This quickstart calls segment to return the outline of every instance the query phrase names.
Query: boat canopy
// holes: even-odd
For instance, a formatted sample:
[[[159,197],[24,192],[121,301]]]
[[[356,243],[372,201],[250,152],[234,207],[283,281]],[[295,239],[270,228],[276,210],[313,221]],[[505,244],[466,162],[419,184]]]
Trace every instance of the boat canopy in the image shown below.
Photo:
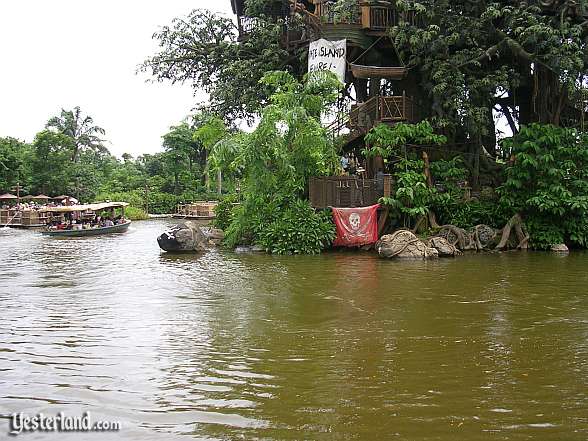
[[[69,212],[99,211],[111,208],[120,208],[128,206],[129,204],[125,202],[106,202],[102,203],[88,204],[65,206],[57,207],[45,207],[39,211],[46,212],[62,213]]]

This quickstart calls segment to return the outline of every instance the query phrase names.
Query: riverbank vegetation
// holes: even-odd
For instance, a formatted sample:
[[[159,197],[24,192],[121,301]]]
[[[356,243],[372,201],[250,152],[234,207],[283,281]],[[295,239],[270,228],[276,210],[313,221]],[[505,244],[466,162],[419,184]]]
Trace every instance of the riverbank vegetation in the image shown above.
[[[393,46],[380,45],[365,58],[377,65],[403,65],[412,73],[402,84],[420,106],[421,122],[373,126],[364,137],[363,156],[382,159],[385,172],[392,175],[393,193],[379,201],[390,210],[387,229],[405,228],[431,235],[447,224],[464,231],[478,228],[482,224],[503,232],[504,225],[524,232],[525,241],[511,245],[545,249],[558,242],[585,248],[588,231],[587,218],[588,185],[584,124],[585,73],[588,62],[584,13],[565,4],[503,3],[442,2],[423,0],[419,2],[397,2],[398,16],[413,18],[392,24],[387,32]],[[157,80],[189,83],[210,93],[209,107],[231,127],[238,121],[261,121],[253,133],[231,143],[230,159],[215,164],[239,179],[242,186],[242,205],[220,204],[217,223],[227,230],[228,245],[251,241],[277,252],[314,252],[329,245],[329,236],[313,238],[315,247],[298,246],[295,239],[305,235],[304,222],[295,225],[291,220],[304,218],[311,223],[318,215],[306,202],[307,177],[339,173],[334,156],[345,154],[346,136],[331,140],[324,132],[319,115],[334,112],[347,112],[350,100],[364,101],[374,93],[372,82],[347,78],[337,101],[328,87],[312,98],[323,108],[306,109],[304,76],[307,60],[307,46],[284,44],[284,36],[312,34],[314,25],[307,20],[313,6],[283,12],[274,0],[246,0],[243,15],[254,23],[246,32],[229,18],[198,9],[154,34],[162,49],[141,66]],[[350,22],[359,11],[357,1],[338,0],[326,20],[333,24]],[[350,46],[349,58],[358,58],[370,51]],[[286,243],[272,248],[278,237],[286,238]],[[377,83],[384,88],[396,85]]]
[[[358,22],[359,2],[338,0],[327,17],[310,17],[318,11],[310,2],[283,2],[272,0],[247,0],[241,15],[249,24],[246,29],[231,18],[197,9],[153,34],[161,49],[138,68],[156,80],[186,83],[209,94],[208,102],[198,107],[195,114],[163,136],[163,153],[113,159],[101,141],[104,131],[75,109],[50,119],[31,145],[12,139],[0,140],[0,160],[11,166],[0,172],[0,187],[8,188],[20,179],[31,191],[66,193],[91,198],[128,200],[135,207],[155,213],[172,211],[178,202],[208,198],[211,190],[227,199],[218,206],[216,224],[226,231],[226,245],[255,244],[275,253],[315,253],[330,246],[335,231],[327,210],[314,210],[308,200],[308,178],[342,174],[340,158],[350,152],[361,152],[363,160],[381,164],[379,172],[392,176],[392,192],[379,201],[389,213],[381,233],[403,227],[427,236],[445,230],[475,233],[485,228],[499,231],[496,247],[547,249],[556,243],[585,248],[588,243],[588,145],[586,127],[588,12],[564,2],[494,2],[442,1],[396,2],[388,29],[378,39],[371,35],[349,44],[347,57],[374,67],[405,69],[402,79],[363,78],[348,71],[343,85],[332,76],[306,78],[308,43],[325,20],[336,29],[338,23]],[[402,99],[399,120],[383,124],[373,118],[364,104],[377,96]],[[346,119],[347,133],[326,128],[326,121]],[[419,118],[406,114],[405,103],[412,103]],[[370,124],[359,126],[360,116]]]
[[[204,199],[216,199],[220,196],[211,190],[206,174],[207,161],[205,146],[194,135],[205,116],[195,117],[172,128],[162,137],[163,152],[141,155],[135,158],[128,154],[123,154],[121,159],[114,157],[106,148],[105,130],[95,124],[92,118],[83,114],[79,107],[72,110],[62,110],[60,115],[49,118],[45,128],[35,136],[33,142],[27,143],[14,138],[0,138],[0,190],[9,192],[18,184],[21,188],[21,195],[29,194],[70,195],[82,201],[117,200],[129,202],[131,206],[129,213],[136,219],[145,217],[147,212],[156,214],[173,213],[178,203],[184,203]]]

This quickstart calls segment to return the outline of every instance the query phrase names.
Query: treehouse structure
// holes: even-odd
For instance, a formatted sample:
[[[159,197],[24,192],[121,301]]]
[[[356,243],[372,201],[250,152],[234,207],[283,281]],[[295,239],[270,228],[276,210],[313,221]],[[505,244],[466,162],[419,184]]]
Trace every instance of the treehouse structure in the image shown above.
[[[268,3],[264,16],[279,21],[284,25],[282,45],[288,50],[307,47],[310,42],[322,38],[332,41],[345,39],[347,43],[347,71],[345,77],[345,107],[328,129],[333,136],[346,134],[348,145],[360,145],[363,137],[373,126],[382,123],[392,125],[401,122],[417,122],[421,119],[419,109],[424,104],[420,98],[417,83],[403,63],[389,36],[390,29],[403,21],[415,22],[416,18],[412,12],[400,12],[392,1],[357,1],[354,6],[342,12],[336,9],[336,2],[329,0],[279,0]],[[245,0],[231,0],[234,13],[236,13],[240,40],[245,41],[259,19],[246,16]]]
[[[417,80],[405,66],[389,35],[390,29],[404,21],[415,23],[415,15],[411,12],[403,12],[397,9],[393,1],[368,0],[358,1],[344,11],[338,10],[336,2],[331,0],[277,0],[269,3],[263,13],[265,20],[273,20],[283,26],[281,45],[288,51],[305,50],[311,42],[322,38],[330,41],[347,40],[345,87],[336,119],[328,127],[329,134],[334,137],[345,135],[345,144],[342,150],[359,152],[363,146],[364,135],[377,124],[393,125],[402,122],[418,122],[421,118],[420,108],[425,104],[421,98]],[[360,184],[335,178],[315,178],[310,184],[310,199],[314,206],[355,206],[373,204],[390,189],[389,179],[385,185],[375,183],[376,175],[383,170],[382,163],[377,161],[366,161]],[[240,41],[245,41],[258,23],[259,18],[247,16],[245,0],[231,0],[233,11],[236,15]]]

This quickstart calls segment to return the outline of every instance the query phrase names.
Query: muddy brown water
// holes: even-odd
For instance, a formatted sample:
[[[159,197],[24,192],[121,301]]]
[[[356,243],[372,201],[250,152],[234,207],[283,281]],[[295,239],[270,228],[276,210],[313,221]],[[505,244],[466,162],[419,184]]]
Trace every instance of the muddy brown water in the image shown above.
[[[512,253],[470,256],[432,262],[401,262],[380,260],[371,254],[329,253],[319,256],[289,257],[237,254],[216,250],[201,256],[161,254],[155,240],[169,220],[135,222],[127,234],[74,239],[47,238],[28,231],[0,230],[0,415],[0,440],[8,433],[8,416],[14,412],[77,415],[90,411],[92,418],[122,422],[120,432],[99,434],[30,433],[23,439],[180,440],[194,439],[333,440],[588,440],[588,253],[559,256],[543,253]]]

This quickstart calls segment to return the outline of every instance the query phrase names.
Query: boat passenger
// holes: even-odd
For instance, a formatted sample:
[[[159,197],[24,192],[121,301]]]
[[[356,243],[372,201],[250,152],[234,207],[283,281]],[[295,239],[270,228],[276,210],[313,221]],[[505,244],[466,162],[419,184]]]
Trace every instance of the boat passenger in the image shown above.
[[[113,221],[109,218],[107,218],[104,222],[104,227],[110,227],[114,226],[114,225]]]

